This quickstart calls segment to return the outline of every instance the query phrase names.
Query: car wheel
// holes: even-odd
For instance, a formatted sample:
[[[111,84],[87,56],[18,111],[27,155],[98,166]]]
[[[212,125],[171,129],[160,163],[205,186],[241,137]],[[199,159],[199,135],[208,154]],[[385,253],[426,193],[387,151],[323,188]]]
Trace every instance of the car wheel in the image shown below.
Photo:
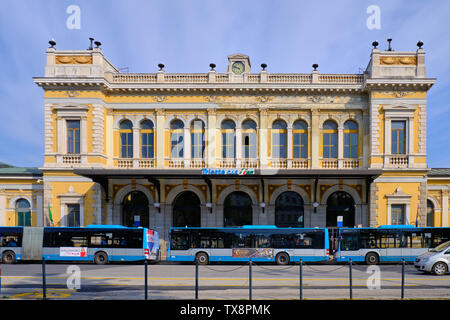
[[[443,262],[438,262],[434,264],[432,268],[433,273],[437,275],[444,275],[447,271],[447,265]]]

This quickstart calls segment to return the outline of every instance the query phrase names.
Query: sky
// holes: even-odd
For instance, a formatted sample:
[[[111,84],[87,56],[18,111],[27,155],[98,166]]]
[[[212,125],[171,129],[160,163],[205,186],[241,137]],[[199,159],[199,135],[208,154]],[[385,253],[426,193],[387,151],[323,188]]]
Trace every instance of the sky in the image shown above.
[[[450,43],[448,34],[450,29],[450,1],[392,0],[379,1],[371,0],[316,0],[312,1],[292,0],[118,0],[1,0],[0,18],[0,161],[15,166],[42,167],[44,159],[44,115],[43,90],[34,83],[32,77],[44,76],[45,54],[50,39],[54,38],[58,50],[88,49],[90,36],[101,42],[103,54],[118,68],[128,68],[129,72],[157,72],[159,63],[164,63],[167,73],[207,73],[210,63],[216,63],[216,72],[225,72],[228,54],[241,53],[249,56],[254,72],[258,72],[260,63],[266,63],[268,73],[308,73],[312,71],[312,63],[318,63],[320,73],[360,73],[368,64],[373,41],[378,40],[380,50],[387,49],[387,38],[392,38],[392,49],[400,51],[415,51],[417,42],[421,39],[426,55],[427,77],[438,79],[427,95],[427,166],[434,168],[450,167]],[[79,7],[79,24],[74,23],[71,6]],[[379,9],[379,20],[374,20],[373,6]]]

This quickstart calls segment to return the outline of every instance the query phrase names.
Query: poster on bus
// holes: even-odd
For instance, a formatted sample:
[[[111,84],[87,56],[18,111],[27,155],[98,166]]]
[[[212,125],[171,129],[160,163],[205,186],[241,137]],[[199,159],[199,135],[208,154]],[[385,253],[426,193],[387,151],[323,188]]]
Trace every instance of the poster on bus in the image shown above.
[[[236,248],[232,249],[232,257],[235,258],[273,258],[273,248]]]
[[[87,247],[60,247],[60,256],[63,257],[86,257],[87,255]]]

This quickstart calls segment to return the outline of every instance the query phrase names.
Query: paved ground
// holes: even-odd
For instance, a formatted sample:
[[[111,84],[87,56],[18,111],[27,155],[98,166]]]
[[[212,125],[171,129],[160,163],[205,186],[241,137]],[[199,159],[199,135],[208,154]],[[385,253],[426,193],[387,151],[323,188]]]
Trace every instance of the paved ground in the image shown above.
[[[140,300],[145,298],[144,275],[144,266],[135,264],[98,266],[89,264],[72,265],[68,264],[46,263],[46,295],[47,299],[106,300]],[[234,264],[199,266],[198,299],[243,300],[250,298],[250,287],[249,266],[244,264]],[[252,265],[251,292],[252,300],[284,300],[299,299],[299,276],[300,270],[298,265],[282,266],[263,264]],[[148,299],[195,299],[195,265],[161,263],[148,266]],[[394,265],[383,265],[377,268],[360,265],[352,265],[352,299],[401,299],[401,264]],[[349,265],[315,265],[309,264],[303,266],[303,299],[350,299]],[[42,283],[42,266],[38,264],[2,265],[1,288],[0,299],[43,299]],[[416,271],[413,265],[406,265],[405,274],[404,299],[450,299],[450,274],[443,276],[429,275]]]

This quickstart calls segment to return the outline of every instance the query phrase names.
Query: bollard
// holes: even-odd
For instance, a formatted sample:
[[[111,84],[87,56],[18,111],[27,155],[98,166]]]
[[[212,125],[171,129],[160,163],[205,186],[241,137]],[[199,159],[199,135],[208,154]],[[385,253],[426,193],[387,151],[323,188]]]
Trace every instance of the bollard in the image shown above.
[[[148,262],[145,258],[144,262],[145,270],[145,300],[148,300]]]
[[[252,262],[250,257],[249,260],[249,300],[252,300]]]
[[[403,257],[402,262],[402,270],[401,287],[401,298],[403,301],[404,297],[404,288],[405,282],[404,284],[405,280],[405,260]]]
[[[43,300],[46,300],[46,278],[45,261],[45,257],[42,257],[42,277],[43,293]]]
[[[349,281],[350,299],[351,301],[353,296],[352,291],[352,261],[350,257],[349,259]]]
[[[303,298],[303,283],[302,279],[303,281],[302,268],[302,259],[300,259],[299,270],[299,283],[300,281],[299,285],[300,289],[299,287],[300,293],[299,291],[300,296],[300,300],[304,299]]]
[[[198,276],[199,270],[198,261],[199,260],[195,259],[195,267],[196,265],[195,270],[195,299],[198,300]]]

